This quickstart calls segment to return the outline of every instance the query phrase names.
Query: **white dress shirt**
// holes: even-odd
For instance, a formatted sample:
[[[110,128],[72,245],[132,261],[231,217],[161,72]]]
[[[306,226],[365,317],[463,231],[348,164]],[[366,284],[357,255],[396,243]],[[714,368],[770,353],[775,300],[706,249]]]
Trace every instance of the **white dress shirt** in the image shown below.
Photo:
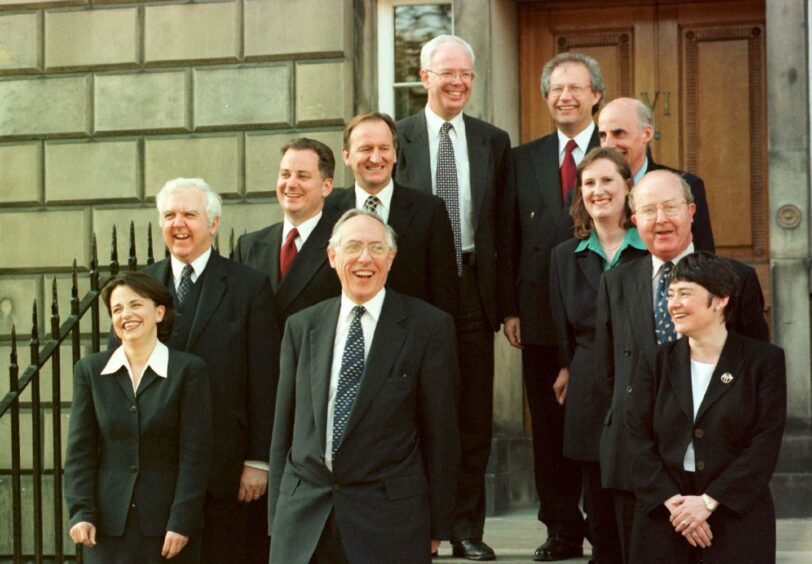
[[[594,122],[590,121],[588,126],[574,137],[577,146],[572,153],[576,166],[580,163],[586,154],[591,139],[595,128]],[[558,129],[557,131],[559,143],[559,169],[563,163],[566,150],[566,146],[570,138]]]
[[[706,393],[714,371],[717,364],[712,364],[702,363],[691,359],[691,383],[693,403],[693,414],[694,422],[697,414]],[[685,470],[691,472],[695,472],[695,453],[693,441],[691,441],[685,453],[683,465]]]
[[[461,251],[466,252],[473,251],[475,247],[474,236],[473,204],[471,190],[470,169],[465,124],[462,112],[449,121],[452,125],[449,135],[454,151],[459,193],[460,223],[461,233]],[[436,196],[436,185],[437,163],[439,150],[440,132],[445,120],[433,112],[427,105],[425,111],[427,123],[431,170],[432,191]]]
[[[377,197],[380,201],[377,207],[376,212],[386,224],[388,219],[391,208],[391,202],[394,191],[394,184],[391,178],[389,184],[376,194],[371,194],[367,192],[357,184],[354,185],[356,209],[363,209],[366,201],[368,197],[373,196]]]
[[[658,286],[661,278],[662,278],[662,268],[666,262],[651,254],[652,266],[652,289],[653,303],[656,303]],[[681,259],[694,252],[694,246],[691,242],[686,249],[671,261],[675,267]]]
[[[282,239],[280,249],[284,248],[288,235],[292,229],[296,228],[298,231],[298,236],[295,238],[294,243],[299,252],[307,239],[315,228],[322,216],[322,212],[320,210],[315,216],[303,222],[297,226],[293,225],[285,216],[283,223]]]
[[[354,316],[352,310],[357,305],[363,305],[366,309],[360,320],[364,339],[364,357],[366,362],[371,347],[374,334],[384,301],[386,291],[383,287],[375,296],[363,304],[356,304],[342,292],[340,309],[336,329],[336,336],[334,342],[327,410],[325,456],[325,464],[332,472],[332,453],[333,425],[335,409],[335,403],[341,369],[343,353],[351,324]]]
[[[161,341],[156,341],[156,344],[140,374],[135,376],[128,360],[123,345],[119,346],[114,352],[101,372],[102,375],[115,374],[122,366],[126,368],[132,382],[134,394],[136,392],[139,384],[148,367],[151,368],[159,377],[166,378],[168,374],[168,362],[169,358],[168,348]]]
[[[192,283],[195,283],[204,270],[212,253],[212,248],[210,247],[196,259],[190,263],[193,268],[193,272],[191,276]],[[187,264],[178,259],[174,255],[170,255],[172,271],[176,292],[178,289],[182,275],[183,269]]]

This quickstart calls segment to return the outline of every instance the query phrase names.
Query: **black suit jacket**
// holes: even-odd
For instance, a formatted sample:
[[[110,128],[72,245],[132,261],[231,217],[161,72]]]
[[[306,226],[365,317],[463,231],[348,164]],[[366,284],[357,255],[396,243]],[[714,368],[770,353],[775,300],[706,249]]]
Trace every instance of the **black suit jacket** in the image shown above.
[[[518,275],[516,281],[518,292],[518,308],[521,324],[522,343],[533,345],[554,345],[558,343],[550,302],[550,257],[552,249],[560,243],[572,237],[572,221],[569,215],[569,207],[562,202],[561,192],[558,133],[553,133],[515,148],[513,154],[516,179],[517,209],[520,227],[513,242],[514,255],[518,257]],[[588,151],[601,145],[596,126],[588,146]]]
[[[570,373],[566,402],[564,432],[564,454],[567,458],[584,461],[597,461],[602,424],[611,401],[611,390],[597,377],[595,369],[595,326],[598,288],[603,271],[603,259],[590,250],[574,252],[582,240],[572,238],[553,248],[550,263],[550,300],[553,320],[557,331],[560,365],[569,367]],[[649,253],[630,246],[625,249],[616,267]]]
[[[266,460],[270,443],[278,365],[278,333],[268,276],[212,252],[206,267],[195,317],[184,350],[202,358],[205,363],[211,387],[213,435],[213,464],[209,486],[210,493],[220,497],[236,496],[244,460]],[[165,259],[146,267],[144,271],[168,285],[173,284],[170,260]]]
[[[340,294],[340,282],[334,270],[330,267],[326,251],[333,226],[337,218],[330,209],[324,209],[321,218],[296,256],[286,277],[280,281],[279,263],[282,241],[283,221],[257,231],[243,235],[238,239],[233,258],[239,262],[269,275],[280,333],[288,316],[307,307]]]
[[[395,183],[388,223],[396,231],[398,251],[387,280],[387,286],[401,293],[422,299],[456,317],[459,304],[459,290],[452,230],[444,202],[441,198]],[[328,205],[334,208],[339,216],[356,205],[354,188],[333,191],[328,198]]]
[[[623,419],[634,391],[640,360],[644,355],[653,356],[656,345],[653,316],[652,261],[649,255],[605,272],[599,285],[596,330],[596,369],[598,377],[612,390],[612,403],[604,423],[600,446],[600,464],[604,487],[632,491],[631,472],[631,459]],[[741,334],[765,341],[769,339],[762,292],[755,271],[750,267],[737,261],[727,259],[740,278],[740,294],[734,306],[733,319],[727,326]]]
[[[361,381],[340,448],[334,459],[331,473],[324,464],[328,400],[333,356],[342,352],[333,350],[341,298],[325,301],[290,317],[284,333],[279,391],[270,460],[269,501],[269,524],[272,536],[271,561],[289,564],[308,564],[331,510],[339,529],[346,554],[351,562],[429,563],[429,539],[449,539],[459,461],[459,440],[452,383],[458,377],[453,320],[449,315],[417,299],[387,290]]]
[[[489,321],[494,331],[498,330],[504,318],[516,314],[517,310],[514,284],[510,273],[514,271],[511,243],[514,221],[513,175],[509,135],[504,131],[483,121],[464,115],[470,172],[470,181],[473,205],[475,252],[475,266],[481,299]],[[429,194],[433,193],[428,135],[425,112],[421,112],[398,122],[398,147],[395,177],[398,182]]]
[[[203,527],[203,509],[211,451],[210,395],[205,366],[199,358],[170,349],[167,378],[162,378],[148,367],[135,394],[127,370],[122,367],[114,374],[100,374],[114,351],[98,353],[83,358],[76,364],[65,470],[65,493],[71,525],[84,521],[94,524],[100,534],[118,536],[123,534],[131,503],[137,504],[139,525],[143,535],[162,536],[169,530],[188,536]]]
[[[711,252],[715,252],[715,244],[711,224],[709,208],[704,183],[702,179],[690,173],[682,171],[658,164],[649,158],[647,172],[655,170],[669,170],[679,175],[687,182],[691,189],[696,206],[696,210],[693,218],[692,229],[693,240],[696,250],[705,250]]]
[[[691,382],[690,350],[687,337],[658,348],[653,359],[643,358],[626,420],[633,462],[632,479],[641,512],[636,524],[632,553],[633,562],[688,562],[689,545],[679,535],[675,535],[663,503],[675,494],[693,494],[684,480],[683,460],[689,444],[693,441],[696,465],[695,482],[696,493],[706,493],[721,504],[707,522],[715,534],[711,548],[703,552],[705,561],[713,563],[744,562],[769,562],[775,559],[775,517],[769,486],[778,458],[786,415],[786,375],[783,349],[730,332],[704,397],[695,418]],[[726,384],[722,375],[732,379]]]

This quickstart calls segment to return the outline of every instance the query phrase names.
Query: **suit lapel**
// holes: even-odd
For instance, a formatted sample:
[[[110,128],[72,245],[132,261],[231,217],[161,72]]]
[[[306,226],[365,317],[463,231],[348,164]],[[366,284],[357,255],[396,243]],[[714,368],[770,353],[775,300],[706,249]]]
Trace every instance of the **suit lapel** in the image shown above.
[[[264,268],[258,268],[258,270],[268,272],[273,292],[276,293],[280,285],[279,257],[281,252],[283,224],[281,223],[272,226],[265,238],[258,242],[258,247],[257,251],[259,260],[258,266],[264,266]]]
[[[471,120],[463,114],[465,124],[469,166],[469,177],[473,207],[473,229],[476,233],[482,207],[488,187],[494,175],[492,168],[491,155],[488,137],[480,131],[477,123]]]
[[[279,312],[283,312],[299,295],[320,268],[327,260],[326,249],[332,228],[332,223],[325,213],[321,218],[295,258],[285,279],[274,288],[277,307]],[[277,279],[279,270],[277,259],[276,264]],[[281,246],[281,229],[279,242]]]
[[[602,259],[596,253],[587,250],[587,251],[576,253],[576,262],[581,271],[597,295],[600,278],[603,271]]]
[[[323,448],[326,443],[326,424],[327,406],[329,395],[329,386],[331,377],[333,350],[337,322],[340,309],[341,298],[335,298],[327,307],[324,319],[317,320],[315,326],[310,329],[308,341],[310,346],[309,357],[312,364],[312,371],[310,371],[311,397],[312,396],[315,427],[318,434],[319,445]]]
[[[558,216],[564,208],[561,198],[561,186],[558,157],[558,141],[557,134],[553,133],[548,139],[548,143],[541,144],[538,151],[533,153],[532,157],[536,180],[536,188],[547,208],[555,211],[554,217]],[[556,187],[552,189],[546,187]]]
[[[670,353],[668,362],[669,370],[668,376],[670,380],[671,386],[674,389],[681,407],[690,421],[694,421],[693,412],[693,403],[691,379],[690,354],[687,338],[682,338],[676,342]]]
[[[376,327],[371,348],[365,363],[365,368],[360,387],[349,417],[344,435],[345,442],[355,426],[362,417],[386,380],[390,375],[393,363],[397,358],[406,336],[406,329],[401,325],[406,316],[400,296],[388,290],[381,313]]]
[[[141,397],[142,395],[149,386],[160,377],[150,368],[148,368],[143,375],[136,392],[136,397]]]
[[[432,193],[431,164],[425,111],[421,111],[412,118],[404,131],[405,142],[402,148],[408,168],[407,172],[411,181],[406,184],[413,188]]]
[[[133,388],[132,381],[126,368],[122,365],[113,376],[127,399],[134,403],[135,399],[135,395]]]
[[[388,224],[393,228],[399,239],[403,239],[413,218],[412,201],[404,191],[401,186],[395,183],[394,191],[390,206],[391,207],[388,219]]]
[[[643,349],[653,350],[656,345],[654,334],[653,315],[653,299],[651,282],[652,276],[652,264],[650,255],[645,255],[636,263],[632,277],[628,277],[624,284],[627,288],[626,302],[629,304],[631,324],[637,341]]]
[[[219,305],[227,289],[227,274],[224,263],[225,260],[213,251],[206,266],[206,270],[194,318],[185,350],[191,350],[205,327],[210,318]]]
[[[744,356],[740,337],[734,332],[729,332],[728,336],[706,392],[697,414],[697,422],[708,409],[712,405],[737,384],[743,370]]]

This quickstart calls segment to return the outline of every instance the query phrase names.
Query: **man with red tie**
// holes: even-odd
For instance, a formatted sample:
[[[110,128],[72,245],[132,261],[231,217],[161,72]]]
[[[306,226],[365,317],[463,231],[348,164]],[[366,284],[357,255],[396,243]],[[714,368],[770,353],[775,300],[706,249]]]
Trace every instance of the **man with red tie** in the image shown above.
[[[511,345],[522,349],[523,373],[532,421],[535,477],[540,503],[538,518],[547,526],[548,540],[537,549],[534,557],[536,561],[553,561],[581,556],[584,533],[583,518],[578,507],[581,490],[581,473],[577,463],[563,458],[563,406],[556,401],[554,387],[560,368],[555,329],[550,308],[549,285],[550,254],[553,247],[572,236],[570,218],[565,204],[570,190],[575,187],[575,167],[590,149],[599,146],[599,135],[592,118],[603,102],[605,88],[600,67],[595,60],[582,54],[567,52],[558,55],[545,65],[541,78],[542,93],[557,127],[556,131],[513,150],[520,231],[516,243],[519,317],[507,318],[503,330]]]
[[[332,192],[335,161],[332,149],[319,141],[307,138],[298,138],[283,146],[277,185],[277,197],[284,214],[283,221],[240,237],[235,250],[235,260],[269,275],[278,319],[282,331],[287,317],[296,312],[340,293],[340,286],[327,260],[326,250],[332,228],[338,215],[332,209],[324,207],[325,198]]]

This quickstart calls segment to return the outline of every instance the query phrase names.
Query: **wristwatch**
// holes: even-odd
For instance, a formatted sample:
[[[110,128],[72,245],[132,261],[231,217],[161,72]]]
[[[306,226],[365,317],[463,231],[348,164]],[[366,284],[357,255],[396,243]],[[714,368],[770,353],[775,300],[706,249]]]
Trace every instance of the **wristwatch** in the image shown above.
[[[707,508],[712,514],[718,506],[718,502],[706,494],[702,494],[702,498]]]

